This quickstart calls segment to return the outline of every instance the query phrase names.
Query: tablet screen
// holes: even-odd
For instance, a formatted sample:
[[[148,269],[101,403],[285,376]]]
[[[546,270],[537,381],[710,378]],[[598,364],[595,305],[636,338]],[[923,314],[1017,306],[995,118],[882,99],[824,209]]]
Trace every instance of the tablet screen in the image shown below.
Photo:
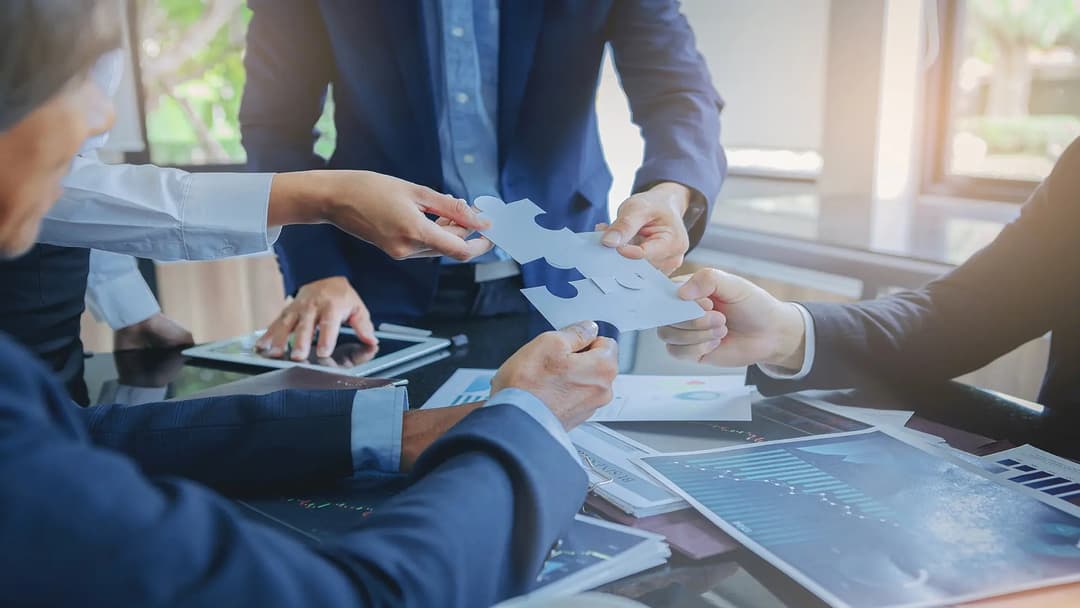
[[[373,347],[363,343],[353,334],[343,333],[339,335],[337,344],[330,357],[321,358],[316,355],[314,341],[311,347],[307,362],[314,365],[331,368],[352,368],[368,362],[375,358],[391,354],[415,346],[418,342],[388,338],[380,338],[379,344]],[[247,337],[222,344],[211,349],[215,353],[226,355],[243,356],[258,359],[265,358],[254,351],[254,337]],[[291,349],[280,359],[290,360]]]

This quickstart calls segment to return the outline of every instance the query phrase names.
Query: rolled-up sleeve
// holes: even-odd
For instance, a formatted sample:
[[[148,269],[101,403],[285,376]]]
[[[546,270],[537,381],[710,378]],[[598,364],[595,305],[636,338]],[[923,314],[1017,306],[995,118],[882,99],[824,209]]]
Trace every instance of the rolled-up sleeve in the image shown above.
[[[407,388],[403,387],[388,387],[358,391],[354,398],[351,416],[351,448],[353,467],[355,471],[367,471],[398,472],[400,465],[403,417],[408,408]]]

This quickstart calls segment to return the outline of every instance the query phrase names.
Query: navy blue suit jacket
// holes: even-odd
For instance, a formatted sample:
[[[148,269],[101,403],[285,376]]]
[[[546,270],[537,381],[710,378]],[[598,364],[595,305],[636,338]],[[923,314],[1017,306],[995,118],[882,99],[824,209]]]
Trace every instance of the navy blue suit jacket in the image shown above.
[[[501,4],[498,110],[499,184],[507,201],[528,197],[547,211],[546,226],[585,231],[608,219],[607,198],[612,179],[600,147],[594,98],[605,45],[610,42],[621,81],[646,143],[645,157],[634,183],[635,192],[661,181],[678,181],[694,190],[709,205],[718,193],[726,165],[720,142],[719,114],[722,103],[694,44],[693,33],[674,0],[518,0]],[[435,102],[419,0],[250,0],[253,16],[249,27],[246,60],[247,78],[240,118],[250,168],[260,172],[328,168],[376,170],[443,191]],[[397,262],[371,246],[326,225],[286,227],[277,246],[287,291],[293,293],[304,283],[337,275],[347,276],[376,318],[423,316],[437,285],[437,260]],[[313,153],[314,131],[328,85],[332,83],[337,131],[336,151],[327,162]],[[525,285],[560,285],[581,275],[549,267],[542,260],[523,269]],[[703,234],[707,217],[691,227],[692,244]]]
[[[1051,332],[1050,358],[1037,401],[1052,408],[1075,411],[1080,405],[1080,240],[1080,138],[1067,147],[1051,173],[1026,202],[1018,219],[1006,226],[993,242],[946,275],[919,289],[853,304],[805,303],[813,319],[816,337],[815,359],[809,374],[799,382],[772,380],[755,367],[750,369],[749,378],[765,394],[805,389],[879,386],[893,390],[911,385],[939,382],[976,370],[1023,344]]]
[[[513,406],[495,406],[474,412],[429,449],[417,463],[413,484],[337,541],[312,546],[245,518],[231,502],[206,486],[238,491],[267,490],[350,473],[349,426],[353,392],[282,392],[264,396],[216,398],[130,407],[101,406],[85,409],[73,405],[32,355],[0,334],[0,500],[0,603],[7,605],[100,606],[485,606],[530,589],[552,543],[567,529],[585,494],[586,478],[579,465],[529,416]]]

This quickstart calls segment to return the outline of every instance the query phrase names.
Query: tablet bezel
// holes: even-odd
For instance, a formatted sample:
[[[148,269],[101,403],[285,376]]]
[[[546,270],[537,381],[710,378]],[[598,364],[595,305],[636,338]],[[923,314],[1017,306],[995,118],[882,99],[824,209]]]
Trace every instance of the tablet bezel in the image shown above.
[[[206,360],[227,362],[256,367],[273,368],[305,367],[311,369],[353,376],[368,376],[449,347],[451,343],[448,339],[378,331],[374,334],[380,339],[396,340],[416,343],[413,345],[383,356],[377,356],[369,362],[350,368],[324,366],[313,363],[263,357],[253,353],[241,355],[216,352],[216,349],[238,342],[253,344],[266,330],[260,330],[250,334],[216,341],[191,347],[181,352],[185,356]],[[355,332],[348,328],[341,328],[341,334],[356,336]]]

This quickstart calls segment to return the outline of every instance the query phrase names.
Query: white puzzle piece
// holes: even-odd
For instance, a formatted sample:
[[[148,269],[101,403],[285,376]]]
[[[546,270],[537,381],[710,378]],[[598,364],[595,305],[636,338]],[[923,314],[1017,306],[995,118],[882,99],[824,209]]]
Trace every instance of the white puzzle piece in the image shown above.
[[[605,321],[624,331],[646,329],[701,317],[705,312],[694,302],[687,302],[677,296],[677,285],[646,261],[626,258],[615,249],[600,245],[600,232],[576,233],[568,229],[549,230],[536,223],[536,217],[545,212],[527,198],[507,204],[495,197],[483,196],[477,198],[474,204],[484,218],[491,222],[491,228],[480,232],[522,265],[542,258],[552,266],[564,269],[576,268],[586,279],[569,283],[578,291],[573,298],[560,298],[544,287],[523,288],[522,293],[554,327],[559,328],[583,320]]]

